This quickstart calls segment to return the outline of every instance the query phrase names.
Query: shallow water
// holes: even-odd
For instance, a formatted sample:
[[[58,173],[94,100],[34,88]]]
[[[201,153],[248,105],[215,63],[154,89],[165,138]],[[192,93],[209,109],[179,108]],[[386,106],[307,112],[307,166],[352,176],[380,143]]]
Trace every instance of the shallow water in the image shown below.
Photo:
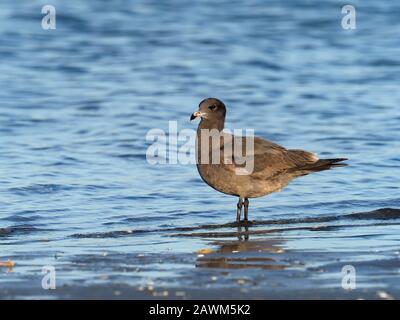
[[[0,261],[13,260],[17,265],[11,270],[0,268],[0,297],[5,298],[16,296],[27,298],[55,295],[41,289],[42,269],[44,265],[56,266],[58,287],[91,286],[105,283],[109,286],[120,284],[131,286],[149,297],[158,296],[157,288],[169,289],[168,297],[190,297],[190,291],[213,288],[216,297],[291,297],[296,290],[334,290],[333,297],[343,297],[341,268],[347,264],[355,265],[357,272],[356,297],[379,297],[379,290],[399,297],[399,242],[400,202],[398,176],[400,165],[400,91],[399,2],[353,1],[357,11],[357,30],[343,30],[340,26],[342,1],[284,1],[247,1],[245,5],[237,1],[202,1],[196,4],[178,0],[165,4],[154,1],[102,1],[86,3],[53,1],[57,11],[57,30],[41,30],[41,1],[26,3],[2,1],[0,5],[0,195]],[[234,225],[236,199],[216,192],[203,183],[193,165],[150,165],[146,160],[146,133],[153,128],[168,129],[168,121],[178,121],[178,129],[194,129],[198,125],[187,121],[201,99],[208,96],[220,97],[228,105],[227,128],[255,128],[255,133],[290,148],[303,148],[316,152],[322,157],[348,157],[350,166],[299,178],[281,192],[249,202],[251,225],[240,230]],[[209,297],[200,292],[192,297]]]

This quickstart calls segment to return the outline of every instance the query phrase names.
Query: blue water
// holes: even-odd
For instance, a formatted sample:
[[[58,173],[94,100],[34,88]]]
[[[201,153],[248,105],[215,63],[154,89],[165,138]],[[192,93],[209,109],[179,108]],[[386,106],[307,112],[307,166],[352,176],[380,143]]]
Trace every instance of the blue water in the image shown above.
[[[314,227],[329,225],[333,217],[385,208],[399,208],[400,128],[400,64],[399,25],[400,2],[352,1],[357,10],[357,30],[341,29],[341,1],[210,1],[191,2],[179,0],[162,3],[158,1],[51,1],[57,10],[57,30],[43,30],[41,8],[47,1],[18,2],[2,0],[0,7],[0,261],[13,260],[17,265],[11,270],[0,268],[0,286],[11,288],[16,281],[23,287],[40,287],[42,265],[55,265],[58,285],[124,282],[135,287],[147,281],[164,281],[166,287],[189,287],[186,273],[199,275],[196,251],[205,247],[216,248],[215,238],[238,242],[236,235],[217,232],[236,232],[236,227],[219,226],[213,235],[172,236],[179,233],[209,232],[208,224],[225,224],[235,220],[236,199],[216,192],[203,183],[193,165],[150,165],[146,160],[146,133],[153,128],[168,130],[168,121],[177,121],[179,129],[195,129],[198,123],[189,123],[189,117],[204,97],[213,96],[223,99],[228,108],[226,128],[254,128],[256,134],[290,148],[302,148],[318,153],[320,157],[348,157],[350,166],[298,178],[282,192],[250,201],[250,220],[272,222],[256,226],[249,231],[292,227],[296,229],[250,235],[249,241],[279,239],[279,246],[288,252],[324,252],[323,263],[312,256],[301,255],[301,270],[308,271],[315,267],[339,256],[348,262],[387,260],[399,262],[399,213],[395,210],[390,219],[383,215],[343,221],[348,227],[312,231],[297,228],[305,225]],[[339,266],[326,276],[321,275],[315,288],[340,287],[340,270]],[[365,273],[362,282],[367,287],[393,289],[393,280],[385,280],[383,284]],[[206,271],[221,278],[221,270],[217,267]],[[30,290],[24,290],[21,297],[31,297]],[[310,218],[321,218],[320,222],[306,222]],[[206,285],[218,286],[218,281]]]

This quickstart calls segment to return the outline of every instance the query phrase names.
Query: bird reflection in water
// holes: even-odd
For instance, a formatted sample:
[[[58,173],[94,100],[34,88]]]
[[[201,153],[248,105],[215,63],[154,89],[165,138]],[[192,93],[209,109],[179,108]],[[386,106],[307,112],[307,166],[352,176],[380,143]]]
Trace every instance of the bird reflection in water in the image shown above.
[[[229,269],[252,268],[257,268],[273,270],[282,270],[290,266],[286,262],[285,264],[281,255],[285,252],[282,246],[282,241],[265,239],[249,241],[248,235],[246,232],[248,227],[238,226],[239,239],[231,241],[226,240],[214,242],[210,245],[217,246],[217,250],[207,249],[200,250],[196,263],[196,267],[205,268],[218,268]],[[245,232],[241,232],[244,227]]]
[[[242,227],[240,223],[238,223],[238,228],[237,226],[238,234],[238,240],[241,241],[247,241],[249,240],[249,236],[248,232],[249,230],[248,225],[245,225],[244,228],[244,234],[242,228]]]

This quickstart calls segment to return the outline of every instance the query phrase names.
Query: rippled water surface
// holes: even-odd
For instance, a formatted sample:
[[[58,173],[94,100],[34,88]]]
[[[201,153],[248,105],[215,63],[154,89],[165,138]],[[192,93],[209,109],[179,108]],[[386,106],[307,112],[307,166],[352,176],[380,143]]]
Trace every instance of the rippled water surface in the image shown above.
[[[233,1],[182,1],[73,1],[51,1],[57,10],[57,29],[45,31],[41,27],[43,1],[1,1],[0,9],[0,261],[12,260],[17,264],[11,269],[0,267],[0,297],[47,297],[61,294],[60,288],[50,293],[41,289],[42,267],[50,264],[57,269],[57,287],[73,290],[63,297],[122,296],[128,298],[173,297],[276,297],[320,296],[347,297],[341,286],[343,265],[351,264],[357,269],[357,289],[351,297],[399,297],[399,237],[400,99],[399,1],[352,1],[357,9],[357,30],[342,30],[341,1]],[[194,165],[181,164],[151,165],[146,161],[146,133],[153,128],[168,130],[168,121],[177,121],[179,129],[195,129],[198,124],[187,121],[201,99],[213,95],[225,101],[228,108],[226,128],[255,128],[255,133],[290,148],[303,148],[317,153],[322,157],[349,157],[349,166],[298,178],[282,192],[250,201],[250,226],[239,228],[233,224],[237,199],[216,192],[202,182]],[[95,286],[104,289],[83,293],[86,288]]]

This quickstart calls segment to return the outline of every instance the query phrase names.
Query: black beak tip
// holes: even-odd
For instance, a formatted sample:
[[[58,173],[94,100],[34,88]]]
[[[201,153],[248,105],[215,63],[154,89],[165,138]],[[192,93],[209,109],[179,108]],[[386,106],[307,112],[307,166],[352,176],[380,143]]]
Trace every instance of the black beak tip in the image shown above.
[[[190,121],[194,120],[196,117],[194,114],[195,113],[191,114]]]

